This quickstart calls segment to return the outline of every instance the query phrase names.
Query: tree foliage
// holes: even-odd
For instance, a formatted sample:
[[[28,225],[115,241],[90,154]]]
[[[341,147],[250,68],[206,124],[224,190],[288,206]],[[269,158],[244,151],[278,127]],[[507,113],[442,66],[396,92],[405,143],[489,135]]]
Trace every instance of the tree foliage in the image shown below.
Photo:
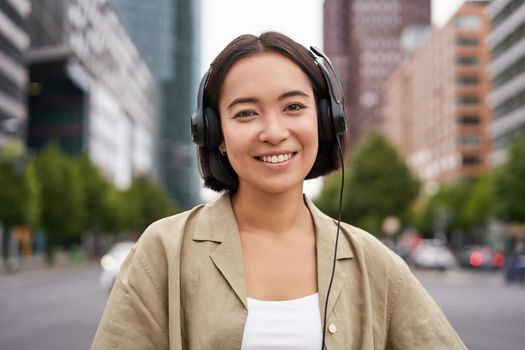
[[[132,206],[131,210],[134,211],[132,228],[142,231],[150,224],[154,221],[166,216],[173,215],[177,211],[174,203],[165,190],[149,177],[144,175],[140,175],[134,179],[132,184],[127,192],[127,199]]]
[[[33,164],[26,161],[24,173],[20,173],[20,171],[14,163],[6,163],[0,164],[0,223],[4,226],[3,245],[3,252],[4,259],[8,259],[9,233],[11,228],[15,226],[22,226],[37,227],[40,219],[40,186],[36,178]]]
[[[507,161],[501,167],[496,170],[495,174],[494,189],[496,201],[495,206],[496,215],[503,221],[517,223],[525,223],[525,128],[520,135],[509,145]]]
[[[492,173],[486,173],[479,177],[472,186],[470,194],[462,212],[463,216],[463,221],[465,228],[470,229],[486,225],[489,219],[492,217],[494,209],[494,178]]]
[[[442,225],[440,228],[448,233],[449,239],[452,232],[461,232],[467,235],[471,241],[475,241],[476,230],[485,226],[493,215],[494,201],[493,187],[494,179],[492,173],[488,172],[475,179],[465,180],[454,183],[442,185],[438,192],[426,200],[424,205],[415,213],[414,222],[417,229],[427,237],[433,237],[438,225]]]
[[[50,145],[37,155],[35,162],[36,173],[42,188],[42,218],[41,223],[46,235],[48,254],[51,254],[56,245],[63,244],[69,244],[78,240],[83,232],[83,228],[85,213],[83,209],[84,199],[84,193],[80,178],[80,170],[79,166],[71,161],[68,157],[64,155],[56,145]]]
[[[79,179],[81,190],[83,193],[83,204],[82,204],[84,213],[83,217],[84,221],[83,226],[84,230],[95,232],[102,230],[104,221],[103,220],[104,212],[107,208],[105,205],[105,195],[110,189],[110,184],[103,176],[100,170],[92,163],[87,155],[83,154],[74,160],[75,165],[79,170]]]
[[[401,219],[405,219],[410,205],[419,192],[420,184],[405,163],[399,156],[393,146],[389,144],[385,137],[379,134],[373,134],[358,145],[351,159],[349,168],[345,173],[345,191],[343,200],[342,219],[346,221],[366,229],[373,233],[379,233],[383,220],[388,216],[395,216]],[[316,202],[322,209],[330,215],[335,216],[338,206],[340,179],[339,174],[328,179],[319,198]]]
[[[24,225],[35,229],[42,228],[46,238],[47,255],[51,258],[57,246],[67,246],[80,243],[83,234],[107,234],[125,232],[140,233],[153,221],[176,212],[175,205],[165,190],[152,179],[144,175],[136,177],[129,188],[125,190],[119,190],[112,185],[86,155],[72,157],[64,154],[57,145],[51,144],[41,151],[32,162],[26,161],[21,168],[19,161],[0,162],[0,222],[8,232],[14,225]],[[3,246],[7,249],[9,243],[5,241]],[[6,233],[4,241],[10,237]]]
[[[417,229],[426,237],[432,237],[434,232],[437,221],[442,221],[444,226],[443,230],[452,229],[465,229],[467,224],[465,220],[464,209],[470,197],[471,190],[473,186],[471,182],[462,181],[454,184],[444,185],[434,195],[428,199],[423,207],[418,213],[414,223]]]

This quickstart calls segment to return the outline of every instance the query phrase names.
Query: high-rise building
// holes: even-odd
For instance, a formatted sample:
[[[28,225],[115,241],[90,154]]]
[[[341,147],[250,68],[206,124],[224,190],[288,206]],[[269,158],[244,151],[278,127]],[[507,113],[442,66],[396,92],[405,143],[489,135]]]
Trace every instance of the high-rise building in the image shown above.
[[[419,48],[412,53],[391,76],[384,86],[384,116],[383,131],[396,146],[425,184],[431,185],[437,182],[448,182],[475,177],[489,167],[490,141],[489,129],[491,114],[488,98],[490,87],[490,80],[487,70],[490,59],[490,51],[487,40],[490,28],[490,23],[484,2],[466,2],[456,13],[446,26],[440,29],[435,29]]]
[[[120,188],[126,188],[136,174],[154,174],[154,142],[157,132],[157,90],[152,74],[114,12],[105,0],[92,1],[76,0],[33,0],[29,26],[31,45],[28,55],[30,69],[28,147],[36,151],[51,142],[58,143],[63,150],[71,154],[87,153],[92,161],[101,168],[107,178]]]
[[[30,0],[2,0],[0,4],[0,152],[5,144],[16,145],[21,151],[23,149],[27,119],[26,94],[25,90],[28,79],[28,72],[25,64],[26,52],[29,46],[29,35],[27,29],[27,17],[30,11]]]
[[[525,126],[525,0],[499,0],[491,2],[488,6],[488,10],[492,23],[492,29],[489,40],[492,51],[492,61],[490,65],[490,73],[492,80],[492,91],[490,95],[490,103],[493,109],[493,118],[491,127],[492,143],[492,153],[491,157],[494,165],[502,163],[506,158],[506,150],[509,143],[512,138],[519,135]]]
[[[324,0],[324,50],[332,59],[335,67],[340,75],[342,86],[344,91],[350,138],[352,143],[372,131],[379,128],[382,122],[381,107],[381,89],[384,82],[403,59],[401,35],[407,27],[419,26],[429,26],[431,17],[430,7],[431,0]]]
[[[200,201],[200,178],[198,174],[195,147],[191,142],[190,119],[195,109],[200,71],[200,0],[158,0],[154,1],[132,0],[110,0],[112,4],[152,71],[157,81],[160,96],[159,133],[157,140],[157,161],[160,172],[160,179],[182,209],[191,207]]]

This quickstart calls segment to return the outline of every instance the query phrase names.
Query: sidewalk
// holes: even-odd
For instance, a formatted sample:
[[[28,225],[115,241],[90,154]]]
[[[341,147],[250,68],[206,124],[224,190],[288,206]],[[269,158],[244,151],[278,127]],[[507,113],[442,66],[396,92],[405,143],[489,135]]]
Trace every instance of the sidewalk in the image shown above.
[[[72,267],[81,266],[93,263],[97,263],[97,261],[88,259],[83,256],[74,255],[68,252],[60,252],[55,255],[54,263],[51,265],[47,264],[45,258],[45,254],[40,254],[28,256],[20,256],[15,258],[13,263],[15,268],[12,271],[8,272],[5,267],[2,259],[0,259],[0,276],[14,274],[22,272],[40,270]]]

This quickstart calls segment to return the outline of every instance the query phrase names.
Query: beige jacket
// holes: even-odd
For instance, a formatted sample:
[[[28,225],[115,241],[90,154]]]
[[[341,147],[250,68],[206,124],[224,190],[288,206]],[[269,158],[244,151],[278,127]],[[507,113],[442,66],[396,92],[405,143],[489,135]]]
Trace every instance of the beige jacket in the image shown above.
[[[220,349],[240,349],[247,315],[246,291],[240,240],[228,193],[213,202],[156,222],[147,229],[125,261],[108,301],[91,349],[188,349],[197,350]],[[333,332],[327,332],[326,343],[328,349],[466,349],[439,308],[411,273],[404,262],[370,234],[346,224],[342,224],[338,247],[336,271],[328,306],[327,328]],[[321,318],[324,318],[324,308],[331,270],[337,223],[318,209],[307,199],[307,204],[314,219],[316,232],[318,281]]]

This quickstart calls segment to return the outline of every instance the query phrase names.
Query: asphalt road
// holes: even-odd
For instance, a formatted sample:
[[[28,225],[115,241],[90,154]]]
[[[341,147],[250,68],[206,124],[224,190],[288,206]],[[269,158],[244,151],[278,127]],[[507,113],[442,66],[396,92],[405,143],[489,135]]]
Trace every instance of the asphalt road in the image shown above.
[[[89,349],[93,337],[105,304],[107,294],[100,290],[98,286],[99,267],[93,264],[88,266],[69,268],[51,269],[38,271],[22,272],[17,274],[0,276],[0,350],[66,350]]]
[[[88,349],[94,334],[108,294],[99,289],[97,282],[99,271],[98,265],[93,264],[88,266],[25,272],[12,275],[0,275],[0,350],[53,350]],[[505,285],[501,274],[467,272],[457,270],[443,273],[427,271],[415,271],[418,277],[436,300],[469,348],[476,350],[521,350],[525,348],[525,285]]]
[[[443,310],[451,323],[470,350],[525,350],[525,285],[505,283],[503,273],[475,271],[466,272],[461,270],[442,273],[429,271],[416,271],[416,275]]]

